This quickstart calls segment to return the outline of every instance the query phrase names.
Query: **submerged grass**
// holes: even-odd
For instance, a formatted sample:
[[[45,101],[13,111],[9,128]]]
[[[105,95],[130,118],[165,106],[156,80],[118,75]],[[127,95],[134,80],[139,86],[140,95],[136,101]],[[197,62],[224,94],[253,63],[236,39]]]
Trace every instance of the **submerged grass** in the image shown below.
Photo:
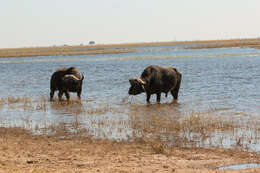
[[[25,96],[19,97],[20,96],[14,97],[16,96],[9,95],[7,99],[8,103],[9,104],[22,103],[20,102],[24,103],[29,102],[31,99],[30,98]]]
[[[2,107],[5,103],[5,99],[1,98],[0,101],[0,108],[2,108]]]
[[[166,150],[167,146],[185,147],[203,147],[210,148],[214,147],[223,148],[230,148],[249,151],[260,151],[260,146],[257,145],[260,143],[260,120],[253,116],[252,121],[249,114],[244,118],[241,113],[239,115],[222,116],[217,114],[215,109],[202,112],[194,111],[184,112],[178,111],[178,103],[155,104],[149,105],[132,105],[128,103],[115,107],[106,103],[97,107],[86,106],[87,100],[78,101],[75,97],[69,102],[66,101],[58,102],[59,101],[49,102],[46,96],[40,96],[35,99],[26,96],[22,97],[18,97],[8,96],[8,98],[0,99],[1,106],[12,104],[7,108],[13,110],[22,110],[23,114],[20,118],[24,123],[24,128],[38,134],[63,138],[80,137],[90,137],[106,139],[113,139],[140,142],[150,145],[153,149],[155,153],[162,153],[167,154]],[[56,113],[62,119],[59,121],[45,123],[46,114],[51,112],[53,117]],[[38,117],[42,117],[43,124],[38,124],[32,120],[31,114],[36,112]],[[66,120],[66,115],[70,115],[70,121]]]

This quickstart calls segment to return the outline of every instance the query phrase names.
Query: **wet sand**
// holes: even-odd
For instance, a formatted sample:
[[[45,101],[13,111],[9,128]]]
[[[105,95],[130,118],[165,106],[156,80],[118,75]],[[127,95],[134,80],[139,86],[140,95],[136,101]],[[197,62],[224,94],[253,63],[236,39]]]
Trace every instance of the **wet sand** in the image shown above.
[[[0,128],[0,173],[13,173],[17,172],[22,173],[32,172],[36,173],[45,172],[109,172],[113,173],[122,172],[165,172],[188,173],[219,173],[223,172],[227,173],[238,172],[244,173],[255,172],[260,172],[260,168],[256,169],[236,170],[217,170],[217,168],[227,165],[243,163],[260,163],[260,156],[255,153],[244,152],[232,150],[214,149],[188,148],[182,148],[174,147],[164,148],[143,142],[119,142],[103,140],[98,140],[80,137],[78,138],[66,138],[62,139],[54,136],[35,136],[24,130],[19,128]]]

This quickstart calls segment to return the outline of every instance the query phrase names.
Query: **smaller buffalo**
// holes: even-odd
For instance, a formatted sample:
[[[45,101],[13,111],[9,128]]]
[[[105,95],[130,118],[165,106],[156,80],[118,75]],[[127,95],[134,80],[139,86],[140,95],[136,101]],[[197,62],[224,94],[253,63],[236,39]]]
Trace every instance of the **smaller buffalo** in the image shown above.
[[[143,72],[139,78],[135,78],[129,79],[131,86],[128,91],[129,95],[136,95],[140,94],[144,92],[146,93],[147,97],[146,99],[147,103],[150,103],[150,98],[152,94],[156,94],[157,96],[157,101],[159,104],[161,96],[161,93],[165,93],[166,98],[169,91],[170,92],[174,99],[178,99],[178,94],[181,83],[182,75],[176,68],[170,67],[166,67],[154,65],[151,65],[146,68]]]
[[[71,68],[62,68],[55,70],[57,71],[53,73],[50,82],[50,99],[52,102],[55,91],[57,90],[59,91],[58,96],[60,101],[61,99],[64,92],[68,101],[70,98],[69,92],[77,92],[77,95],[80,100],[82,89],[82,87],[84,76],[80,74],[80,73],[77,68],[73,67],[69,67]]]

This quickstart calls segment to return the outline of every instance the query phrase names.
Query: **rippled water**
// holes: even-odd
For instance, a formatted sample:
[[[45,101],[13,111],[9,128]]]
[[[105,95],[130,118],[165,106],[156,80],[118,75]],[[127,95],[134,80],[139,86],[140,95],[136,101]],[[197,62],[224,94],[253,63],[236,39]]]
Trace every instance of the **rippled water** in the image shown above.
[[[233,170],[239,170],[253,168],[260,168],[260,164],[252,163],[248,163],[250,164],[247,164],[233,165],[219,168],[219,170],[230,170],[228,169]]]
[[[172,107],[176,113],[180,114],[190,111],[205,111],[213,109],[220,114],[242,116],[248,114],[258,116],[260,112],[260,50],[247,48],[200,49],[196,50],[182,49],[182,46],[159,46],[155,47],[136,47],[137,52],[112,55],[91,55],[69,56],[32,57],[18,58],[4,58],[0,59],[0,70],[1,74],[0,81],[0,98],[17,97],[30,97],[34,101],[42,97],[45,99],[49,99],[49,83],[51,75],[57,68],[74,66],[84,73],[85,77],[83,86],[82,101],[81,105],[74,105],[59,107],[48,103],[48,109],[44,113],[44,117],[49,121],[57,121],[61,119],[71,122],[73,118],[69,116],[76,112],[81,115],[81,110],[93,109],[91,118],[83,118],[86,124],[101,118],[116,119],[123,120],[128,118],[126,112],[134,105],[146,105],[145,98],[145,94],[128,97],[127,93],[130,85],[128,79],[134,77],[139,77],[146,66],[153,65],[174,66],[182,73],[183,78],[180,90],[178,104]],[[43,114],[36,112],[26,112],[23,104],[21,109],[13,109],[4,105],[0,110],[0,119],[8,125],[20,124],[20,116],[28,116],[29,122],[38,123],[42,121]],[[164,95],[161,100],[162,103],[170,103],[173,97],[164,98]],[[123,107],[123,111],[111,111],[113,108]],[[152,96],[151,102],[155,102],[155,96]],[[96,110],[101,107],[105,110]],[[119,134],[113,133],[113,137]],[[55,96],[57,100],[57,92]],[[128,129],[128,133],[132,129]]]
[[[169,46],[138,48],[136,53],[132,53],[113,55],[68,56],[50,57],[14,58],[6,58],[0,59],[0,68],[2,75],[0,79],[0,97],[6,97],[9,95],[27,95],[36,96],[49,94],[49,82],[51,74],[59,67],[65,67],[74,66],[84,73],[86,77],[84,81],[83,92],[83,97],[89,99],[104,102],[108,101],[114,104],[121,104],[122,100],[127,94],[129,86],[128,79],[132,77],[139,77],[145,67],[153,64],[160,65],[175,66],[183,75],[183,79],[181,87],[179,103],[183,105],[184,109],[190,109],[201,110],[211,108],[229,108],[229,110],[236,112],[250,112],[254,113],[259,111],[260,95],[260,50],[235,48],[217,49],[187,50]],[[133,98],[132,103],[145,104],[145,94]],[[163,98],[162,101],[167,102],[172,98],[168,99]]]

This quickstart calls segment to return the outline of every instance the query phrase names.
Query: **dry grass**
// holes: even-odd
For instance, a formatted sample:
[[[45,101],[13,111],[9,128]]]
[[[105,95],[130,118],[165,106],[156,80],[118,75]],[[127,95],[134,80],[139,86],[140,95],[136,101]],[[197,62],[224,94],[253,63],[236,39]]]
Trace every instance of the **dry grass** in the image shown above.
[[[0,101],[0,108],[3,108],[1,107],[5,105],[5,99],[1,98]]]
[[[244,47],[255,48],[259,49],[260,47],[260,39],[258,38],[256,39],[243,39],[225,40],[212,41],[206,42],[202,42],[195,45],[189,46],[184,47],[187,49],[204,49],[217,48],[221,48],[238,47]]]
[[[25,48],[10,48],[0,49],[0,57],[24,57],[45,56],[65,56],[80,55],[84,55],[105,54],[112,54],[127,53],[135,51],[131,49],[115,48],[108,48],[97,46],[60,46],[58,47],[45,47]]]
[[[154,148],[158,148],[158,151],[163,151],[164,146],[167,145],[179,147],[203,147],[210,148],[214,147],[227,148],[234,148],[242,150],[252,151],[252,144],[256,144],[260,142],[259,131],[259,120],[254,119],[254,121],[246,119],[237,119],[234,117],[230,117],[227,119],[222,116],[217,116],[214,111],[198,112],[191,111],[184,114],[183,113],[179,114],[174,113],[173,107],[167,106],[162,109],[145,110],[138,110],[141,108],[134,108],[128,115],[130,118],[130,127],[133,129],[132,140],[148,141]]]
[[[217,108],[203,112],[193,111],[184,113],[178,111],[178,103],[165,104],[135,105],[124,104],[114,107],[106,103],[93,108],[88,106],[89,100],[78,101],[75,96],[70,102],[64,101],[49,102],[46,96],[41,96],[34,98],[26,96],[17,98],[9,96],[1,102],[13,111],[22,110],[23,114],[20,118],[24,122],[22,126],[10,126],[6,128],[0,127],[0,171],[9,172],[61,172],[90,172],[134,172],[161,170],[168,172],[191,172],[198,172],[211,173],[215,172],[216,168],[232,164],[245,163],[258,163],[260,157],[251,147],[260,143],[259,119],[250,120],[248,114],[246,119],[240,119],[238,115],[231,117],[217,116]],[[44,118],[50,111],[54,117],[56,111],[62,111],[57,115],[61,118],[51,122],[45,122]],[[33,112],[43,119],[43,124],[38,124],[30,119]],[[8,98],[13,101],[12,107],[8,107]],[[85,124],[85,119],[89,119],[89,123]],[[112,138],[116,135],[122,136],[119,138]],[[4,126],[4,122],[0,121],[0,125]],[[227,147],[226,142],[232,143]],[[69,112],[69,117],[65,114]]]
[[[30,101],[30,98],[25,96],[19,97],[20,96],[14,97],[16,96],[9,95],[7,99],[8,103],[9,104],[22,103],[26,103]]]
[[[179,45],[186,45],[186,47],[184,48],[191,49],[216,48],[231,47],[245,47],[260,48],[260,38],[254,38],[250,39],[241,39],[219,40],[209,40],[187,41],[165,42],[132,43],[114,44],[108,44],[77,46],[67,46],[45,47],[19,48],[10,48],[0,49],[0,57],[23,57],[44,56],[63,56],[80,55],[103,54],[115,54],[124,53],[135,52],[134,47],[151,46]]]
[[[248,45],[249,46],[256,46],[256,48],[259,48],[260,44],[260,38],[245,38],[243,39],[236,39],[218,40],[202,40],[184,41],[165,42],[150,42],[132,43],[127,43],[115,44],[111,44],[97,45],[97,47],[112,48],[110,47],[127,48],[137,47],[152,46],[161,46],[180,45],[197,45],[204,44],[202,45],[220,44],[225,44],[228,46],[229,44],[233,44],[236,45],[231,47],[240,47],[241,45],[244,46]],[[226,45],[222,45],[224,46]]]
[[[118,107],[114,107],[108,104],[101,104],[97,107],[92,107],[86,106],[88,100],[77,100],[75,96],[70,102],[65,101],[59,102],[60,101],[49,102],[46,96],[40,96],[34,100],[28,96],[20,97],[16,97],[10,96],[5,99],[1,99],[1,105],[7,104],[9,109],[16,110],[22,110],[24,112],[20,119],[24,122],[24,127],[38,134],[49,136],[53,136],[65,138],[80,137],[89,137],[93,136],[97,138],[110,139],[115,134],[121,136],[120,140],[132,141],[146,143],[153,149],[155,153],[167,154],[166,149],[168,146],[183,147],[203,147],[210,148],[214,147],[225,148],[229,148],[241,150],[252,151],[252,146],[256,146],[260,141],[260,132],[259,134],[260,119],[256,119],[250,120],[249,114],[244,120],[241,112],[239,117],[230,115],[228,118],[217,114],[217,110],[213,109],[208,111],[202,112],[193,111],[187,112],[180,112],[176,111],[178,107],[178,103],[164,104],[140,105],[122,105]],[[32,125],[30,114],[36,112],[42,119],[49,113],[60,115],[68,115],[73,116],[73,121],[69,122],[64,121],[44,123],[44,125]],[[84,124],[82,119],[88,119],[90,124]],[[112,113],[113,118],[109,117]],[[226,144],[228,141],[229,145]]]

